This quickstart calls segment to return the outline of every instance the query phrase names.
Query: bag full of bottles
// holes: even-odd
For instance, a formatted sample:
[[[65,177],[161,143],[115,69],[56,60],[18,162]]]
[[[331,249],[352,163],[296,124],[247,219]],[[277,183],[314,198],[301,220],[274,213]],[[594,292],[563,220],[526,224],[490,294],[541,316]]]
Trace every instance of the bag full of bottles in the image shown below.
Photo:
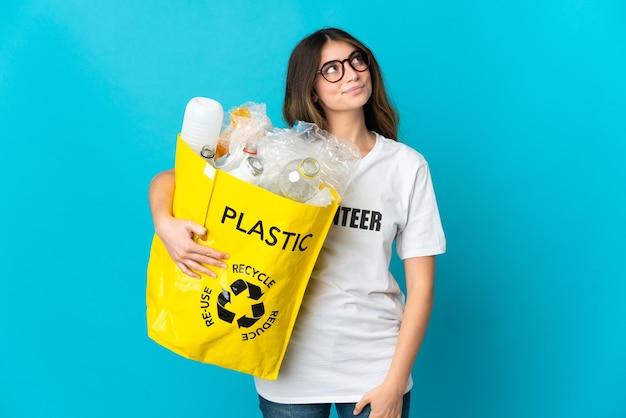
[[[173,262],[159,237],[154,234],[148,265],[146,296],[148,335],[160,345],[187,358],[268,379],[276,379],[309,278],[341,199],[360,161],[360,152],[350,141],[336,137],[310,123],[299,122],[289,129],[272,127],[262,104],[247,103],[225,113],[219,103],[211,98],[192,98],[185,110],[182,129],[177,141],[175,160],[176,185],[173,208],[174,216],[204,225],[208,231],[206,240],[194,237],[201,244],[230,254],[225,270],[213,268],[218,278],[203,275],[200,279],[188,277]]]

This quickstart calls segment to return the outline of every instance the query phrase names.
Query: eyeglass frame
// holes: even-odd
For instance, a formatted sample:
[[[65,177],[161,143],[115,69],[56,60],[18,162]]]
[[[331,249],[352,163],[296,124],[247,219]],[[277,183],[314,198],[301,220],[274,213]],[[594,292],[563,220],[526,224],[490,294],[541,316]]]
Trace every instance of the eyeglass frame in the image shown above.
[[[359,72],[363,72],[369,69],[370,63],[370,57],[364,50],[357,49],[351,53],[347,59],[341,60],[331,60],[324,63],[318,71],[316,71],[316,74],[320,74],[326,81],[332,83],[336,83],[342,80],[345,75],[345,62],[347,62],[354,71]],[[322,71],[324,67],[332,63],[337,63],[341,64],[341,77],[335,81],[331,81],[326,78]],[[358,70],[352,65],[351,60],[354,58],[355,54],[359,54],[363,59],[366,66],[363,70]]]

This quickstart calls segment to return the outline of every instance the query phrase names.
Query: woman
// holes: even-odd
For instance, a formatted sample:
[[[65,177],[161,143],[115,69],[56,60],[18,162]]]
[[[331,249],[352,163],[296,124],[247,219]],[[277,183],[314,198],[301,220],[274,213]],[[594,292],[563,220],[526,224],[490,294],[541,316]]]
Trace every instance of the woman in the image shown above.
[[[445,242],[427,162],[413,149],[397,142],[397,115],[389,103],[378,64],[368,47],[340,29],[329,28],[312,33],[296,46],[289,60],[283,116],[288,124],[301,120],[314,123],[335,135],[352,140],[359,148],[363,157],[353,181],[344,196],[313,273],[277,380],[255,379],[263,417],[328,417],[334,403],[339,416],[407,417],[412,384],[411,371],[427,328],[434,296],[435,255],[445,252]],[[171,210],[174,187],[172,170],[156,175],[151,185],[149,197],[156,230],[177,265],[187,274],[199,278],[197,272],[215,276],[210,266],[224,268],[228,254],[194,243],[193,234],[205,238],[205,228],[190,221],[173,218]],[[393,240],[405,269],[406,299],[389,271]]]

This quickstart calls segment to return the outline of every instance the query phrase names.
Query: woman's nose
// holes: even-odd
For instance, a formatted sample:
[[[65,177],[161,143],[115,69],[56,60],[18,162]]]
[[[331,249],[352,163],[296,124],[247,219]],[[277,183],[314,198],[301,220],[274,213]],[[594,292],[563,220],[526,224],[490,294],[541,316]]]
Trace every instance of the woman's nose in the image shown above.
[[[359,72],[358,72],[351,67],[348,63],[344,63],[344,78],[347,80],[351,80],[358,79],[359,75]]]

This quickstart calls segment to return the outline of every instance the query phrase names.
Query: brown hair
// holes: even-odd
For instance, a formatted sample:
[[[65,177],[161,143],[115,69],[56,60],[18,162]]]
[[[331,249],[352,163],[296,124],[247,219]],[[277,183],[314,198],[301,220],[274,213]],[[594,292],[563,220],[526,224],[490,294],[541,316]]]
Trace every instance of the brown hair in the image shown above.
[[[369,67],[372,83],[372,93],[370,98],[363,108],[367,128],[391,139],[397,140],[398,120],[398,115],[391,105],[385,90],[380,68],[372,52],[362,43],[346,32],[336,28],[326,28],[317,31],[303,39],[294,49],[289,60],[286,81],[285,97],[283,107],[283,116],[286,122],[291,126],[298,120],[313,123],[323,129],[328,129],[327,119],[321,106],[313,101],[313,90],[322,49],[330,41],[343,41],[366,53],[369,57]]]

